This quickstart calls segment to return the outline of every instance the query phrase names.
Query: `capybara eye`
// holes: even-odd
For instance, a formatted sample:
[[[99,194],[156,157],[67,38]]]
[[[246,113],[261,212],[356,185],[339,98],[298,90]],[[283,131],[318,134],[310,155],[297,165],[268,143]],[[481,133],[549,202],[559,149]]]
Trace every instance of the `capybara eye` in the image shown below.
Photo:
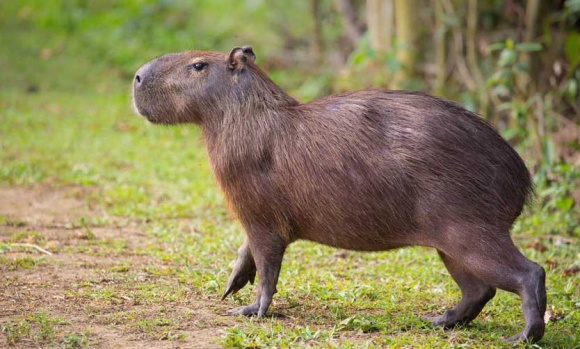
[[[203,62],[197,62],[190,65],[188,65],[188,69],[192,70],[199,71],[203,70],[207,65],[207,63]]]

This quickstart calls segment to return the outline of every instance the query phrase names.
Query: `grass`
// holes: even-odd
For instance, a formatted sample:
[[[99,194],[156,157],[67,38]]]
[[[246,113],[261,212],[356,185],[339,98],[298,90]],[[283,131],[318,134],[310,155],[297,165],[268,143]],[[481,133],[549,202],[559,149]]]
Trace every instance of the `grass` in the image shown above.
[[[18,320],[12,321],[2,325],[2,332],[6,332],[7,344],[15,344],[26,338],[34,340],[40,343],[52,342],[55,338],[55,334],[58,326],[66,322],[66,320],[49,315],[46,311],[42,310],[28,315]]]
[[[20,313],[10,319],[0,318],[1,331],[5,344],[68,347],[99,346],[99,337],[91,326],[103,326],[120,337],[129,336],[134,340],[187,342],[193,332],[213,330],[206,342],[228,347],[418,348],[451,347],[506,347],[500,338],[519,332],[523,326],[519,297],[500,291],[471,326],[447,331],[430,327],[419,316],[440,313],[458,301],[461,295],[433,250],[412,248],[380,253],[359,253],[341,251],[306,242],[297,242],[288,249],[280,278],[279,289],[267,319],[222,317],[226,309],[249,303],[253,298],[253,287],[247,287],[226,302],[218,301],[243,238],[242,228],[228,215],[206,160],[198,129],[192,126],[162,127],[151,126],[131,112],[128,80],[111,68],[98,64],[73,41],[65,44],[49,35],[17,26],[7,43],[0,60],[0,69],[11,72],[0,86],[0,185],[15,187],[44,186],[52,191],[73,192],[90,207],[98,208],[60,228],[74,235],[74,243],[64,244],[54,240],[48,227],[30,226],[25,217],[0,216],[0,273],[62,266],[59,261],[36,254],[14,256],[10,243],[26,242],[49,248],[55,253],[86,258],[72,263],[81,281],[60,286],[68,305],[81,311],[73,315],[51,308],[40,311],[23,307]],[[542,208],[542,198],[515,227],[514,238],[525,255],[547,268],[548,302],[552,320],[548,323],[546,335],[536,348],[571,348],[580,346],[580,297],[578,277],[569,271],[580,266],[578,239],[559,223],[580,218],[570,207],[556,223],[551,211]],[[42,49],[52,49],[53,57],[42,59]],[[74,329],[62,330],[80,319],[85,319]],[[38,92],[27,92],[27,84],[38,86]],[[123,236],[127,230],[139,231],[139,235]],[[80,195],[72,189],[81,187]]]

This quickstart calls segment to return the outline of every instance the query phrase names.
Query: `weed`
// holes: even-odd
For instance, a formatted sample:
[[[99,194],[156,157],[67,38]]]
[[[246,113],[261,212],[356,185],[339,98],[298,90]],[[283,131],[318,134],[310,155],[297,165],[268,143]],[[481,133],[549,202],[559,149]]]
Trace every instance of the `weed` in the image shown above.
[[[58,322],[56,318],[51,318],[46,312],[42,311],[35,314],[28,315],[28,321],[37,324],[39,328],[37,334],[40,340],[45,341],[53,341],[55,337],[55,333],[56,331],[55,327]]]
[[[24,256],[26,257],[17,257],[13,259],[11,258],[1,257],[0,264],[3,264],[7,265],[7,269],[11,271],[22,269],[27,270],[25,269],[30,269],[39,265],[45,261],[44,257],[35,258]]]
[[[85,233],[85,238],[90,241],[94,241],[96,238],[95,234],[94,233],[91,228],[90,228],[86,218],[85,217],[81,217],[79,224],[83,229]]]
[[[65,335],[62,340],[62,344],[63,344],[65,348],[80,348],[84,346],[87,346],[88,342],[88,336],[86,332],[78,333],[74,333],[74,332]]]
[[[12,227],[24,227],[28,224],[26,222],[15,218],[0,214],[0,225],[2,225]]]
[[[21,232],[13,233],[10,238],[10,241],[16,243],[28,243],[37,245],[42,246],[46,244],[46,237],[42,233],[35,231],[25,231]]]
[[[9,345],[16,345],[21,339],[30,337],[30,329],[31,331],[30,325],[27,321],[23,320],[13,321],[5,323],[0,326],[0,332],[4,332],[6,336],[6,343]]]

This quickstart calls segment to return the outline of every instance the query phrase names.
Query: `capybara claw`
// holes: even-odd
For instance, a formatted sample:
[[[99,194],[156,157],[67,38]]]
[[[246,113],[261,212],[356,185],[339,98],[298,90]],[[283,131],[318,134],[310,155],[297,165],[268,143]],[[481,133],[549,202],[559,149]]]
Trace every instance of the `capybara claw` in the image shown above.
[[[242,273],[235,270],[232,274],[229,279],[224,292],[221,299],[224,300],[228,295],[237,293],[241,289],[248,283],[253,284],[255,277],[255,270],[252,272],[246,272]]]

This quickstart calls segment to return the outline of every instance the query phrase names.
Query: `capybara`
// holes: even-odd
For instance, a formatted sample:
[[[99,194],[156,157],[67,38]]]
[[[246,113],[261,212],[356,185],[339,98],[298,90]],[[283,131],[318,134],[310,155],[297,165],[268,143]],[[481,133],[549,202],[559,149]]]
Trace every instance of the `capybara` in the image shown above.
[[[433,324],[448,328],[473,320],[499,288],[516,293],[521,297],[526,328],[508,340],[539,341],[546,327],[543,318],[546,307],[545,273],[543,268],[524,257],[515,246],[509,234],[513,222],[520,214],[533,190],[529,173],[520,156],[486,121],[454,103],[418,92],[379,90],[367,90],[338,94],[302,104],[288,95],[255,64],[255,54],[250,46],[233,48],[229,54],[207,51],[192,51],[162,56],[142,66],[134,76],[134,107],[152,123],[165,124],[192,123],[200,125],[213,171],[229,205],[245,229],[247,239],[239,249],[234,269],[227,283],[223,297],[239,290],[259,275],[256,297],[252,304],[232,309],[229,313],[264,316],[274,296],[285,249],[293,241],[304,239],[339,248],[362,251],[377,251],[415,245],[435,248],[462,292],[461,302],[440,316],[430,319]]]

